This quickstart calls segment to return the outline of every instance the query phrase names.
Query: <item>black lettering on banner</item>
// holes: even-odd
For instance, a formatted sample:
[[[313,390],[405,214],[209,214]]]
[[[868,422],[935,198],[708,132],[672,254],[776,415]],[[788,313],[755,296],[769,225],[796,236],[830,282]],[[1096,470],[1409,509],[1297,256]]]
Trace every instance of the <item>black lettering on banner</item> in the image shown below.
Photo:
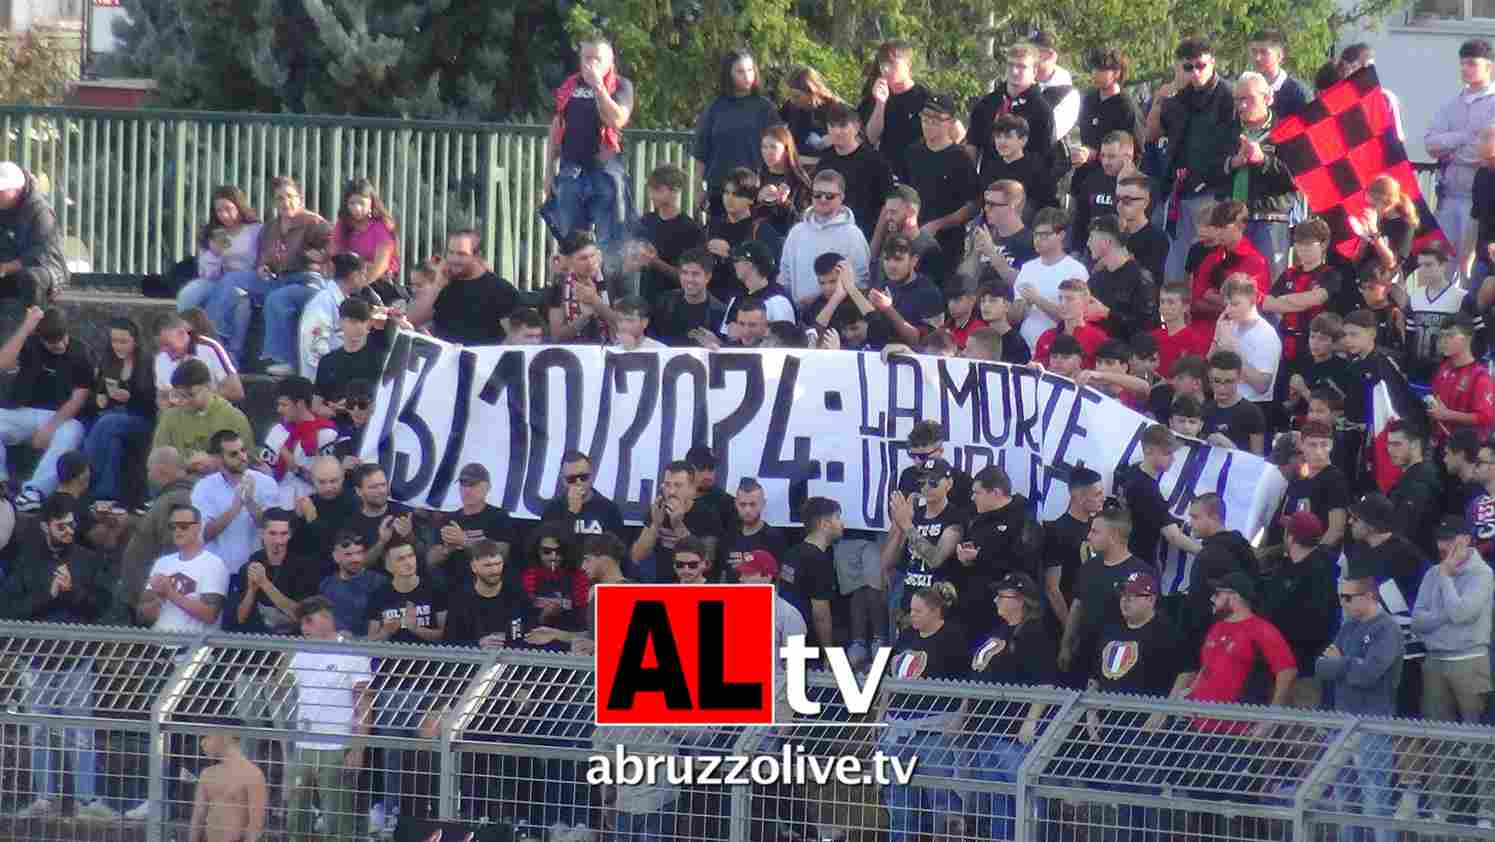
[[[1169,509],[1183,514],[1196,495],[1195,491],[1212,451],[1211,447],[1202,443],[1186,442],[1190,448],[1168,497]],[[1217,490],[1223,497],[1225,492],[1224,479],[1228,473],[1233,457],[1233,450],[1223,450],[1223,463],[1219,477],[1221,481]]]
[[[890,492],[890,451],[892,443],[863,438],[862,443],[863,484],[862,489],[862,514],[869,529],[881,529],[884,524],[884,507]],[[879,464],[876,483],[871,482],[874,475],[872,461],[872,449],[876,445]],[[797,519],[798,512],[791,512],[791,517]],[[870,501],[872,509],[867,508]]]
[[[661,467],[674,459],[673,451],[679,406],[680,378],[688,376],[692,380],[689,405],[691,409],[690,441],[694,443],[705,441],[709,422],[706,403],[708,377],[705,365],[693,355],[679,353],[666,363],[661,374],[660,401],[660,443],[659,450]],[[725,462],[718,461],[718,471],[724,473],[726,469]]]
[[[924,418],[922,402],[923,398],[923,376],[922,365],[917,359],[901,356],[892,356],[887,362],[886,367],[888,382],[888,407],[886,436],[893,437],[897,435],[898,419],[906,418],[915,423]],[[898,373],[900,369],[907,369],[913,372],[913,406],[904,407],[900,406],[899,397]]]
[[[879,412],[876,425],[869,425],[867,416],[871,402],[869,392],[867,365],[869,357],[876,359],[876,357],[865,352],[856,352],[859,387],[861,396],[861,423],[859,434],[863,436],[882,437],[886,435],[885,430],[887,418],[885,413]]]
[[[389,396],[383,404],[384,412],[379,431],[377,450],[379,463],[387,475],[392,472],[393,464],[394,428],[403,405],[403,385],[408,368],[413,336],[402,331],[397,336],[386,360],[380,380],[380,389],[389,388]]]
[[[801,362],[798,356],[786,356],[783,362],[758,471],[759,478],[784,479],[789,481],[789,505],[791,513],[797,513],[808,496],[808,481],[821,477],[820,461],[810,459],[810,437],[798,436],[793,438],[793,455],[788,461],[781,458]]]
[[[461,350],[458,360],[458,374],[450,433],[441,459],[436,469],[426,500],[427,504],[435,508],[442,506],[458,467],[456,463],[460,456],[466,436],[469,418],[472,386],[475,378],[477,354],[467,350]]]
[[[969,445],[957,450],[957,469],[968,476],[973,476],[981,470],[996,463],[996,455],[991,448],[977,445]]]
[[[1152,422],[1144,421],[1137,425],[1127,444],[1123,449],[1120,457],[1115,464],[1113,471],[1132,464],[1132,458],[1141,444],[1143,434]]]
[[[602,375],[599,381],[600,387],[595,392],[598,396],[596,422],[590,449],[586,451],[591,460],[594,473],[607,457],[611,439],[611,407],[613,392],[612,385],[616,354],[611,353],[603,353]],[[557,486],[557,495],[564,495],[565,489]]]
[[[617,475],[613,497],[626,519],[647,519],[652,498],[653,477],[658,475],[651,471],[641,482],[637,499],[631,496],[634,450],[639,440],[652,423],[659,394],[659,355],[652,352],[614,354],[613,379],[603,388],[614,389],[620,394],[628,393],[628,374],[643,373],[634,419],[623,431],[618,442],[617,463]]]
[[[425,382],[432,368],[441,355],[441,346],[433,342],[412,336],[401,374],[396,380],[394,392],[398,393],[403,384],[404,376],[414,365],[421,364],[415,384],[398,415],[397,421],[406,426],[416,438],[419,449],[416,466],[412,472],[410,455],[393,449],[390,441],[392,456],[391,464],[385,465],[381,454],[381,461],[389,481],[391,495],[397,499],[409,499],[427,486],[434,471],[436,458],[434,436],[418,411]],[[400,405],[392,393],[390,407]]]
[[[938,374],[941,408],[941,423],[947,439],[951,437],[953,428],[950,418],[952,400],[957,407],[968,406],[971,417],[970,429],[974,432],[980,428],[981,406],[987,402],[981,388],[981,373],[975,364],[966,361],[966,376],[958,388],[950,373],[950,360],[940,359],[936,364]]]
[[[1058,402],[1067,392],[1079,390],[1077,386],[1071,381],[1060,376],[1046,373],[1043,377],[1043,381],[1049,384],[1051,388],[1042,415],[1042,432],[1046,438]],[[1037,449],[1041,452],[1041,446]]]
[[[1075,439],[1083,439],[1088,431],[1080,422],[1086,401],[1099,406],[1103,401],[1100,393],[1090,388],[1080,388],[1072,402],[1068,418],[1062,430],[1051,460],[1050,477],[1059,479],[1067,485],[1074,469],[1084,466],[1083,460],[1071,464],[1065,454]]]
[[[765,388],[761,355],[754,353],[739,353],[717,352],[708,357],[709,373],[709,388],[713,390],[725,389],[727,373],[742,373],[745,377],[743,397],[737,408],[713,425],[711,441],[721,465],[728,465],[731,444],[734,438],[751,423],[763,405]]]
[[[503,500],[503,509],[512,512],[517,510],[522,491],[525,472],[522,468],[527,460],[529,433],[526,408],[527,386],[525,375],[525,353],[519,350],[509,350],[502,354],[479,393],[479,399],[490,405],[497,406],[500,398],[505,395],[509,423],[510,439],[508,443]]]
[[[980,413],[979,434],[991,448],[1004,448],[1012,431],[1014,414],[1013,399],[1014,369],[1007,365],[979,362],[975,364],[981,378],[979,407]],[[1002,428],[1000,434],[995,433],[993,421],[998,418],[1002,421]],[[997,395],[1001,397],[1001,413],[994,412]],[[994,376],[999,382],[994,390],[990,384]]]
[[[1017,419],[1013,441],[1011,446],[1017,448],[1027,448],[1035,452],[1041,452],[1040,444],[1033,434],[1033,428],[1038,422],[1039,415],[1038,384],[1042,376],[1042,370],[1029,367],[1018,367],[1009,369],[1012,373],[1013,414]],[[1032,381],[1033,406],[1031,416],[1025,412],[1024,381]]]
[[[549,347],[535,354],[529,359],[528,374],[530,397],[528,419],[531,430],[532,445],[529,451],[523,488],[524,507],[531,512],[542,512],[547,502],[539,491],[552,438],[548,420],[550,407],[549,376],[550,369],[558,369],[564,374],[564,394],[560,396],[565,410],[565,429],[562,439],[564,450],[576,449],[579,440],[582,404],[586,397],[584,389],[584,371],[578,358],[569,348]]]

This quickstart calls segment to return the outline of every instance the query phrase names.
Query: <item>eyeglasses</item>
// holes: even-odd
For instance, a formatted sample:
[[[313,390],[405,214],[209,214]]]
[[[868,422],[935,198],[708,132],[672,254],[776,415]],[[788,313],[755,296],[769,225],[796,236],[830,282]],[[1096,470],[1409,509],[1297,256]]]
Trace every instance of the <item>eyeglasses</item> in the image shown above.
[[[345,540],[340,542],[336,545],[338,549],[347,549],[356,547],[361,548],[364,546],[361,542],[353,540]]]
[[[1147,201],[1149,197],[1143,196],[1124,196],[1118,195],[1115,200],[1120,204],[1133,204]]]
[[[1338,594],[1340,602],[1347,604],[1352,602],[1358,597],[1369,595],[1369,592],[1359,592],[1351,594],[1342,592]]]
[[[1011,207],[1011,203],[986,200],[984,203],[986,208],[996,208]]]
[[[1219,378],[1211,377],[1210,382],[1214,385],[1226,386],[1229,385],[1235,385],[1239,382],[1237,378]]]
[[[172,520],[170,523],[172,530],[186,530],[198,524],[198,521],[178,521]]]
[[[696,569],[702,566],[702,562],[698,561],[675,561],[673,564],[674,568],[678,570],[691,570]]]
[[[839,198],[842,194],[837,192],[817,191],[813,191],[812,196],[814,199],[827,201]]]
[[[1179,67],[1186,72],[1191,72],[1200,71],[1208,68],[1208,62],[1202,61],[1198,61],[1194,62],[1182,62]]]
[[[563,475],[564,480],[569,484],[576,484],[588,481],[592,477],[591,473],[578,473],[578,474]]]

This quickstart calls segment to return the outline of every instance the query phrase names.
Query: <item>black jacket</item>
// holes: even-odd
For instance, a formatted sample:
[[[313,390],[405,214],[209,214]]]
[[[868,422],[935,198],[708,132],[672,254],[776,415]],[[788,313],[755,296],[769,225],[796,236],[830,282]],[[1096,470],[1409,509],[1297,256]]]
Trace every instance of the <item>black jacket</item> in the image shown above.
[[[1258,219],[1285,222],[1296,200],[1297,189],[1288,166],[1276,155],[1276,145],[1265,139],[1261,144],[1264,155],[1263,162],[1249,166],[1248,197],[1247,202],[1251,219]],[[1237,119],[1231,123],[1231,133],[1238,138],[1244,131],[1241,121]],[[1276,123],[1275,115],[1269,122],[1269,127]]]
[[[0,592],[3,597],[0,613],[12,619],[77,623],[104,623],[112,605],[113,571],[101,556],[77,544],[72,545],[59,554],[53,553],[47,543],[40,523],[35,523],[24,533],[16,561]],[[54,574],[60,564],[68,564],[72,581],[72,588],[53,597],[50,592]]]
[[[1230,180],[1224,169],[1224,162],[1238,146],[1238,135],[1231,132],[1235,119],[1232,86],[1217,76],[1215,84],[1204,91],[1190,87],[1163,102],[1161,117],[1162,130],[1167,141],[1167,164],[1163,171],[1162,196],[1172,192],[1175,172],[1180,168],[1189,167],[1189,175],[1184,184],[1183,197],[1201,194],[1226,195],[1230,188]],[[1192,168],[1184,158],[1184,139],[1196,121],[1202,121],[1196,127],[1207,148],[1202,161]]]
[[[1404,472],[1388,495],[1396,510],[1398,531],[1424,552],[1427,558],[1438,558],[1435,533],[1442,507],[1443,487],[1441,475],[1436,465],[1426,459]]]
[[[1337,583],[1338,578],[1337,559],[1322,548],[1317,548],[1300,562],[1285,561],[1273,574],[1262,581],[1259,612],[1277,627],[1291,647],[1297,660],[1300,677],[1313,676],[1317,658],[1332,641],[1339,619]]]
[[[70,275],[62,253],[62,232],[49,201],[40,190],[34,177],[28,174],[25,188],[18,205],[10,210],[0,210],[0,262],[16,260],[22,264],[21,271],[0,284],[0,297],[16,297],[25,305],[45,306],[53,293],[66,285]]]
[[[1238,531],[1223,531],[1201,540],[1201,548],[1191,569],[1189,595],[1183,609],[1180,625],[1190,652],[1197,652],[1214,620],[1211,602],[1215,582],[1232,572],[1241,571],[1255,576],[1257,569],[1256,556],[1249,542]]]

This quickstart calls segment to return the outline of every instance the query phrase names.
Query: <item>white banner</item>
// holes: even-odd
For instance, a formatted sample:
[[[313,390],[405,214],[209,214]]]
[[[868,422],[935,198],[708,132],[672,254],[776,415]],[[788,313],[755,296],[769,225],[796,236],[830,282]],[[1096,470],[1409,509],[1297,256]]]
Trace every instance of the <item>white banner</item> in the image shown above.
[[[718,484],[731,490],[741,477],[754,477],[767,489],[765,519],[776,525],[792,524],[800,501],[820,495],[840,501],[848,528],[886,530],[888,496],[910,459],[905,439],[917,419],[939,420],[947,432],[946,458],[970,475],[993,463],[1005,467],[1017,492],[1036,502],[1042,520],[1057,518],[1068,505],[1066,478],[1077,466],[1091,467],[1109,480],[1118,466],[1141,460],[1140,436],[1150,420],[1095,390],[1033,367],[930,357],[898,357],[884,364],[876,354],[830,351],[781,350],[708,352],[700,349],[624,352],[593,346],[532,346],[465,348],[402,331],[385,367],[361,457],[386,467],[394,499],[416,507],[453,510],[459,506],[457,473],[466,462],[483,462],[495,478],[490,501],[517,517],[536,518],[558,490],[562,454],[574,448],[592,456],[596,490],[615,501],[630,522],[642,522],[665,464],[682,457],[695,442],[710,441],[722,463]],[[1224,495],[1229,527],[1253,537],[1274,510],[1285,484],[1279,472],[1257,456],[1189,440],[1160,486],[1173,511],[1182,518],[1193,496],[1212,491]]]

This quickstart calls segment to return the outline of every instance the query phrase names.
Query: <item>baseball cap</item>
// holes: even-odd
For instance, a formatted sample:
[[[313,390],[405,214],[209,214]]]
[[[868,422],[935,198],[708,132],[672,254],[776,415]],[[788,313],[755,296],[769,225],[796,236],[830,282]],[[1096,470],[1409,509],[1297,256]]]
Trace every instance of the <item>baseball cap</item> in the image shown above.
[[[716,457],[709,446],[703,443],[697,443],[690,448],[686,454],[685,461],[695,468],[715,468],[717,463]]]
[[[1479,59],[1495,59],[1495,50],[1487,39],[1477,38],[1466,41],[1462,44],[1459,51],[1460,59],[1474,58]]]
[[[1284,530],[1301,544],[1305,545],[1315,543],[1321,538],[1325,530],[1324,526],[1320,518],[1312,512],[1307,510],[1301,510],[1283,518],[1282,523]]]
[[[1372,528],[1381,531],[1391,531],[1394,527],[1395,516],[1393,503],[1384,495],[1379,493],[1371,493],[1363,496],[1351,509],[1351,513]]]
[[[1141,572],[1134,572],[1122,583],[1121,594],[1128,596],[1153,596],[1157,594],[1157,580],[1152,574]]]
[[[487,468],[480,463],[472,462],[463,466],[459,473],[459,483],[468,484],[483,482],[491,482],[491,476]]]
[[[1460,535],[1473,535],[1473,530],[1470,523],[1465,517],[1458,515],[1450,515],[1443,518],[1436,530],[1436,538],[1441,540],[1454,538]]]
[[[994,594],[1006,591],[1014,591],[1025,596],[1037,596],[1036,589],[1036,584],[1029,576],[1009,573],[996,583],[993,589]]]
[[[756,549],[746,554],[737,568],[738,575],[763,575],[772,579],[778,577],[779,565],[775,557],[768,550]]]
[[[942,479],[952,476],[955,472],[953,466],[946,460],[941,458],[927,460],[921,464],[921,471],[925,477],[931,477]]]
[[[1215,583],[1215,590],[1228,590],[1236,593],[1249,602],[1254,602],[1257,595],[1257,586],[1255,580],[1247,573],[1240,571],[1235,571],[1226,575]]]
[[[757,240],[749,240],[738,245],[732,252],[732,259],[750,262],[765,276],[772,276],[776,265],[776,259],[768,247]]]
[[[949,95],[936,93],[928,96],[922,109],[924,111],[938,114],[946,116],[953,116],[955,112],[955,108],[953,100]]]
[[[1275,466],[1283,466],[1287,465],[1300,456],[1301,452],[1298,439],[1289,432],[1285,432],[1277,435],[1274,440],[1272,449],[1268,457],[1268,462]]]
[[[15,162],[5,161],[0,163],[0,190],[14,190],[24,188],[26,181],[25,172]]]

